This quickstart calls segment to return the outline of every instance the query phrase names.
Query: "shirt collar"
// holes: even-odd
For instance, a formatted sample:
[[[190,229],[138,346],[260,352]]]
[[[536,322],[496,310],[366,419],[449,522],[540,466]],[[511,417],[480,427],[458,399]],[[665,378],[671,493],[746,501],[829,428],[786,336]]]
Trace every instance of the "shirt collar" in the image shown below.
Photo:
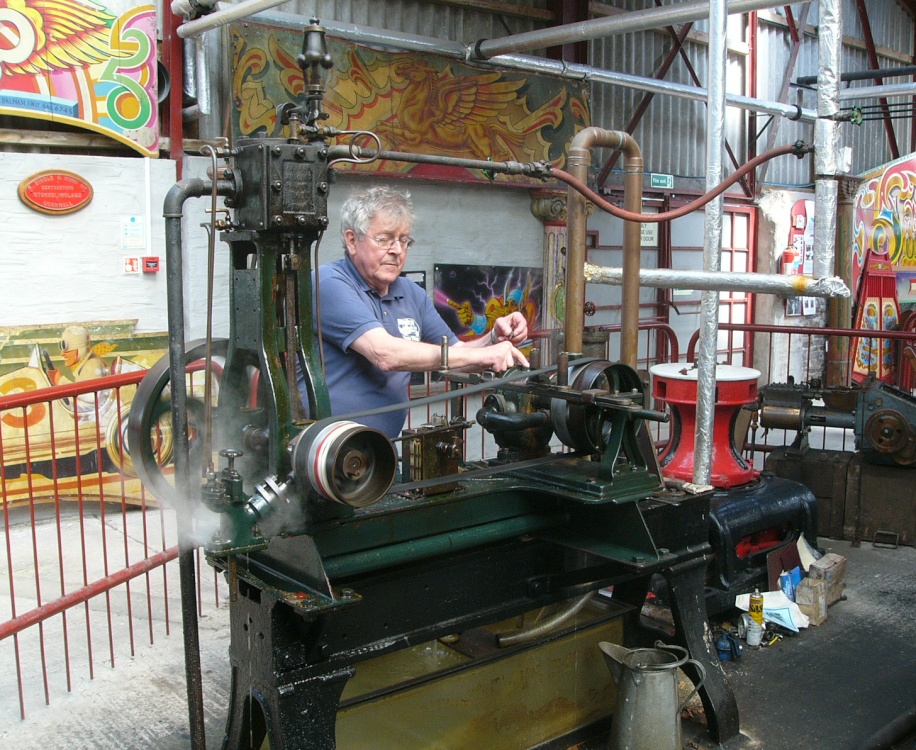
[[[352,260],[349,253],[345,253],[344,259],[345,261],[344,266],[346,273],[350,276],[363,292],[374,295],[382,299],[392,298],[399,299],[404,297],[404,293],[402,287],[403,277],[399,277],[389,287],[388,294],[383,296],[370,286],[361,275]]]

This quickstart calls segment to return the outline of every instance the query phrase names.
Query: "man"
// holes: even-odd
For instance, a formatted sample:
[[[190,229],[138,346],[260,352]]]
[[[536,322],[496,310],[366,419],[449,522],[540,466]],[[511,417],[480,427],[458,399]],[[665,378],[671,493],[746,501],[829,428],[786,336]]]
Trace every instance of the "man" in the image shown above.
[[[326,379],[335,416],[406,402],[411,372],[436,370],[441,365],[441,338],[449,338],[449,368],[466,372],[492,370],[500,373],[516,365],[529,366],[525,357],[515,346],[526,340],[529,331],[524,316],[518,311],[497,319],[490,333],[472,341],[459,341],[437,312],[422,288],[401,276],[412,241],[410,234],[415,218],[409,195],[381,186],[354,193],[343,205],[340,218],[345,257],[319,267],[316,276],[317,332],[323,340]],[[394,438],[399,435],[407,416],[407,408],[357,420]],[[300,376],[300,391],[304,391],[304,379]]]

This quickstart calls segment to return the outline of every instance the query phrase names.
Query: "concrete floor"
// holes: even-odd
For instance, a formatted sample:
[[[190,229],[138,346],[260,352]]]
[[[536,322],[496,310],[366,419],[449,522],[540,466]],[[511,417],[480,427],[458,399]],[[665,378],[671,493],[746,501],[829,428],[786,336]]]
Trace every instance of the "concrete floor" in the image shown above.
[[[737,696],[743,733],[733,747],[773,750],[851,750],[896,717],[914,706],[916,695],[916,548],[883,549],[864,543],[856,549],[846,542],[821,539],[819,547],[848,556],[846,599],[830,609],[827,622],[765,649],[746,649],[742,660],[723,665]],[[120,657],[115,668],[99,668],[91,680],[84,674],[72,674],[72,690],[53,688],[50,707],[33,697],[40,689],[36,665],[25,665],[32,683],[25,686],[32,699],[26,721],[19,718],[14,668],[8,658],[9,650],[0,648],[0,689],[5,697],[0,710],[0,745],[18,750],[54,748],[105,750],[183,750],[190,746],[177,583],[170,588],[177,600],[171,610],[171,635],[158,638],[155,645],[136,645],[134,656]],[[199,623],[208,749],[221,747],[229,685],[227,609],[209,607]],[[701,726],[691,721],[684,722],[685,748],[706,748]],[[907,750],[916,749],[916,738],[910,737],[894,747]]]
[[[819,539],[819,547],[848,557],[846,599],[830,607],[827,621],[764,649],[745,648],[742,660],[723,664],[738,700],[742,730],[748,739],[738,747],[775,749],[840,750],[859,748],[871,735],[916,704],[916,549],[907,547],[890,550],[864,543],[856,549],[847,542]],[[916,735],[895,747],[910,750],[916,747]]]

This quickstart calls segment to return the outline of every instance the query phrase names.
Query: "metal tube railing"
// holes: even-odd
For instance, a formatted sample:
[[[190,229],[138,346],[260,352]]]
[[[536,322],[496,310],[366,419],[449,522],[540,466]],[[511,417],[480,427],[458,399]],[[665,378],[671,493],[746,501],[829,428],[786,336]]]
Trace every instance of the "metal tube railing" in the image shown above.
[[[122,420],[126,420],[131,392],[145,375],[145,369],[0,396],[0,492],[5,554],[0,563],[0,599],[9,602],[0,618],[0,669],[17,682],[20,718],[26,719],[26,705],[41,695],[46,705],[61,690],[73,691],[75,678],[84,672],[94,679],[101,645],[107,667],[116,668],[118,654],[126,648],[135,656],[135,625],[147,619],[149,644],[155,644],[156,622],[161,622],[167,636],[171,631],[169,593],[178,570],[170,562],[177,556],[174,510],[149,502],[140,481],[125,472]],[[38,512],[42,504],[53,504],[53,515]],[[136,595],[146,596],[145,607],[134,607]],[[203,607],[203,592],[198,590],[198,606]],[[152,574],[161,569],[161,582]]]
[[[23,631],[24,629],[42,622],[97,595],[109,592],[116,587],[167,563],[178,556],[178,546],[173,546],[163,552],[158,553],[72,592],[65,594],[57,599],[35,608],[24,614],[0,624],[0,640]]]

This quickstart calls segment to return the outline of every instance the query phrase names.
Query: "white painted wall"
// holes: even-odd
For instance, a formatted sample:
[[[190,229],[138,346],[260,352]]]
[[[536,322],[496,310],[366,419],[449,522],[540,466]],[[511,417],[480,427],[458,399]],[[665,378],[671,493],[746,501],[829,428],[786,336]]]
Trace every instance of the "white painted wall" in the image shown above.
[[[79,321],[137,319],[137,332],[161,331],[166,329],[163,203],[165,193],[175,181],[175,164],[166,160],[88,156],[4,153],[0,159],[0,217],[0,326],[65,323]],[[72,171],[90,183],[95,194],[90,204],[78,212],[66,215],[47,215],[29,208],[17,197],[20,182],[40,171],[53,169]],[[123,268],[124,256],[159,255],[163,270],[155,274],[125,275]]]
[[[405,271],[426,271],[428,287],[432,284],[434,264],[449,263],[500,266],[543,266],[543,224],[531,214],[529,192],[523,189],[484,185],[442,184],[402,180],[385,182],[393,188],[410,191],[418,221],[412,235],[417,240],[409,255]],[[367,177],[341,175],[332,187],[329,203],[329,214],[332,223],[323,241],[319,259],[323,262],[341,257],[343,252],[338,220],[340,207],[352,191],[367,184]]]
[[[137,332],[164,331],[168,329],[163,200],[176,181],[175,164],[169,160],[3,153],[0,174],[0,251],[0,326],[12,326],[137,318]],[[431,288],[435,263],[462,263],[511,266],[542,266],[543,226],[530,212],[528,190],[483,185],[438,184],[396,179],[388,184],[411,192],[419,219],[407,269],[425,271]],[[207,233],[200,225],[208,221],[209,197],[186,200],[183,213],[183,287],[187,339],[202,337],[206,330]],[[49,216],[27,208],[18,198],[17,189],[22,180],[45,169],[62,169],[77,173],[92,185],[95,197],[87,207],[73,215]],[[351,190],[372,178],[342,174],[332,188],[329,204],[331,224],[320,249],[320,262],[340,257],[342,250],[338,221],[339,208]],[[227,246],[216,238],[213,329],[216,336],[228,335],[229,260]],[[158,255],[162,270],[156,274],[125,275],[122,258],[131,255]],[[187,158],[183,177],[206,176],[209,158]],[[123,226],[133,218],[144,225],[140,241],[127,236]]]
[[[808,372],[822,373],[825,356],[823,337],[816,338],[809,352],[808,337],[782,334],[756,334],[753,366],[762,372],[761,382],[785,382],[790,375],[798,382],[805,380]],[[758,225],[758,270],[762,273],[781,273],[782,254],[787,245],[791,227],[791,209],[798,199],[814,200],[814,193],[783,190],[766,191],[759,202]],[[756,318],[758,322],[781,326],[790,326],[798,328],[825,326],[824,314],[820,313],[811,316],[787,317],[785,313],[785,298],[762,294],[756,296]]]

